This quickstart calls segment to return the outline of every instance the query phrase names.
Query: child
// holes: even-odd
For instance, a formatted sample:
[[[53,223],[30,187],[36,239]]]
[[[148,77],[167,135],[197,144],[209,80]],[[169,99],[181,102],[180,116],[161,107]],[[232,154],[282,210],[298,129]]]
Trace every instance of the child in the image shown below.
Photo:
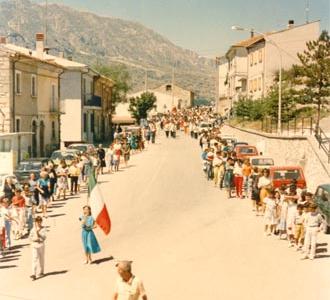
[[[2,201],[1,213],[3,218],[4,218],[5,232],[5,248],[7,248],[9,250],[11,246],[11,228],[13,220],[16,224],[17,222],[14,218],[12,212],[12,210],[9,205],[9,200],[6,198],[5,197]]]
[[[296,214],[297,208],[297,196],[295,191],[291,191],[289,195],[285,196],[288,202],[287,217],[286,222],[287,228],[287,232],[289,243],[289,247],[293,247],[295,245],[294,232],[295,225],[294,223],[294,219]]]
[[[274,232],[276,225],[276,215],[277,205],[274,190],[273,192],[272,190],[268,192],[268,196],[264,199],[265,209],[264,219],[265,223],[265,235],[270,236],[268,235],[274,234]]]
[[[33,281],[36,280],[37,272],[38,266],[39,268],[39,275],[40,277],[44,276],[44,270],[45,258],[44,256],[45,252],[45,248],[46,230],[42,225],[42,219],[39,215],[35,220],[35,225],[33,229],[31,231],[30,236],[32,251],[32,274],[30,277]]]
[[[321,231],[322,227],[323,220],[321,215],[315,210],[317,210],[317,206],[315,203],[311,203],[309,207],[309,213],[307,213],[304,219],[304,223],[306,228],[306,232],[304,246],[302,259],[306,259],[309,257],[312,261],[315,257],[316,249],[317,238],[317,234]]]
[[[16,240],[20,239],[23,235],[23,234],[25,227],[25,221],[26,223],[25,216],[25,198],[22,196],[20,188],[15,190],[15,195],[12,199],[12,205],[14,210],[16,210],[17,220],[18,222],[16,227],[14,231]]]
[[[1,209],[0,210],[0,257],[2,257],[4,256],[5,240],[5,221],[4,216]],[[1,202],[0,205],[1,207]]]
[[[304,206],[300,204],[297,206],[297,210],[296,212],[294,221],[295,227],[295,236],[296,250],[298,251],[302,249],[304,237],[304,223],[303,225],[304,219],[304,213],[303,215]]]
[[[286,230],[286,224],[288,209],[288,201],[289,200],[285,199],[285,195],[280,192],[276,192],[276,197],[280,197],[278,208],[279,223],[277,228],[279,233],[279,239],[282,239],[285,234],[287,233]]]
[[[91,264],[92,262],[91,254],[100,252],[100,248],[94,233],[93,230],[96,226],[95,221],[91,214],[91,208],[88,206],[84,206],[83,209],[83,216],[78,219],[81,221],[82,227],[82,235],[83,247],[85,252],[86,258],[85,264]]]

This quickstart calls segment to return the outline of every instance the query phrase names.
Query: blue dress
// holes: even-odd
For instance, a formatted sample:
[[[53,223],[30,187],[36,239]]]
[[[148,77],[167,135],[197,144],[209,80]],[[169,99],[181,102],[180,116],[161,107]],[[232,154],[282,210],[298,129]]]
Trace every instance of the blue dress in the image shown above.
[[[97,253],[101,251],[100,247],[93,231],[94,222],[94,218],[92,216],[88,216],[86,217],[84,216],[80,218],[82,219],[86,218],[86,221],[84,225],[82,225],[82,236],[83,246],[85,253]]]

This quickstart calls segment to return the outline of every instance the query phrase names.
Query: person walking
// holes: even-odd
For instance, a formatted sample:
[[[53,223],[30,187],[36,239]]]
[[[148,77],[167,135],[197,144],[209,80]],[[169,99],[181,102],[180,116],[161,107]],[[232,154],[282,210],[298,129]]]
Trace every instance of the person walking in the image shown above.
[[[116,265],[119,276],[120,276],[117,281],[116,286],[115,292],[113,296],[113,300],[139,300],[137,299],[147,300],[147,295],[143,283],[139,278],[132,274],[132,268],[131,266],[132,262],[128,261],[119,261]]]
[[[48,177],[48,173],[44,171],[43,170],[40,174],[40,177],[38,181],[37,188],[39,192],[39,200],[41,208],[43,215],[44,218],[47,218],[47,210],[48,204],[50,197],[50,182]]]
[[[97,150],[98,162],[98,173],[104,174],[103,173],[103,168],[106,167],[105,158],[105,153],[106,155],[104,148],[103,150],[102,144],[99,144],[99,146]]]
[[[96,226],[95,221],[91,214],[91,208],[88,206],[84,206],[83,209],[83,216],[78,219],[81,221],[82,227],[82,237],[83,247],[85,252],[86,258],[85,264],[91,264],[92,262],[91,254],[97,253],[101,251],[101,250],[94,233],[93,230]]]
[[[69,168],[70,185],[71,195],[76,194],[77,194],[78,190],[78,181],[80,174],[80,169],[77,165],[77,162],[75,161],[74,160]]]
[[[123,152],[125,167],[129,166],[128,165],[128,162],[130,158],[130,152],[131,150],[129,144],[125,141],[124,140],[123,149],[122,148]]]
[[[63,199],[66,200],[66,191],[68,187],[68,168],[66,164],[65,160],[62,160],[57,168],[57,199],[60,200],[61,194],[62,191],[63,193]]]
[[[37,276],[38,268],[39,270],[39,277],[40,277],[44,276],[45,256],[45,246],[46,234],[46,230],[42,225],[42,219],[39,215],[35,220],[35,225],[30,234],[30,238],[32,250],[32,274],[30,277],[33,281],[36,280]]]

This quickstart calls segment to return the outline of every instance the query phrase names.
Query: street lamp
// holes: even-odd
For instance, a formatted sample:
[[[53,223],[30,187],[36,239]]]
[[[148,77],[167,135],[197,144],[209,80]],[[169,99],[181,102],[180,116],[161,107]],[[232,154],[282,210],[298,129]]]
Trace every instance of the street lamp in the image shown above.
[[[269,39],[265,34],[254,30],[255,29],[248,29],[240,26],[234,25],[230,28],[233,30],[240,31],[246,31],[255,32],[260,35],[264,37],[264,39],[270,43],[275,46],[275,47],[278,51],[280,59],[279,74],[279,85],[278,104],[278,134],[281,134],[282,128],[281,130],[282,124],[281,125],[282,105],[282,66],[283,62],[282,57],[282,53],[280,48],[274,41]]]

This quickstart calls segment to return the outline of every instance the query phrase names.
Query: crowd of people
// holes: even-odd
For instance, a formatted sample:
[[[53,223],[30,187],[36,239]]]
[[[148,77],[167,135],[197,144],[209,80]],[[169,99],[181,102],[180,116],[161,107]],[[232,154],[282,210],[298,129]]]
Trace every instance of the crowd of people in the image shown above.
[[[318,211],[311,192],[299,188],[295,179],[288,186],[284,186],[274,189],[269,170],[252,166],[249,159],[238,159],[233,147],[222,136],[222,119],[212,112],[212,108],[194,108],[189,110],[173,111],[163,117],[161,126],[164,130],[167,137],[173,128],[181,131],[197,140],[201,149],[202,168],[207,180],[213,182],[214,187],[225,191],[228,198],[251,199],[252,209],[256,216],[264,217],[264,236],[274,236],[288,241],[288,245],[302,253],[302,259],[315,259],[317,236],[322,229],[323,220]],[[207,127],[200,127],[202,123],[210,125]]]
[[[32,249],[32,273],[31,277],[34,281],[37,277],[37,270],[39,270],[39,275],[43,277],[44,269],[44,246],[46,238],[46,231],[42,224],[48,218],[48,214],[55,201],[66,200],[71,196],[79,195],[83,188],[85,192],[88,187],[89,176],[96,178],[101,174],[118,172],[121,166],[127,167],[132,153],[143,150],[148,143],[155,143],[156,133],[156,126],[155,122],[149,122],[148,126],[131,131],[121,130],[116,131],[114,140],[109,146],[104,148],[101,143],[97,148],[90,148],[85,152],[79,154],[71,161],[62,160],[56,163],[50,161],[42,167],[38,173],[31,173],[28,179],[20,182],[11,177],[6,178],[0,199],[0,257],[10,254],[13,246],[13,241],[29,238]],[[80,219],[81,223],[83,248],[86,256],[85,264],[90,264],[92,260],[91,254],[99,252],[100,248],[93,232],[95,221],[91,214],[91,210],[88,205],[83,207],[83,213]]]

